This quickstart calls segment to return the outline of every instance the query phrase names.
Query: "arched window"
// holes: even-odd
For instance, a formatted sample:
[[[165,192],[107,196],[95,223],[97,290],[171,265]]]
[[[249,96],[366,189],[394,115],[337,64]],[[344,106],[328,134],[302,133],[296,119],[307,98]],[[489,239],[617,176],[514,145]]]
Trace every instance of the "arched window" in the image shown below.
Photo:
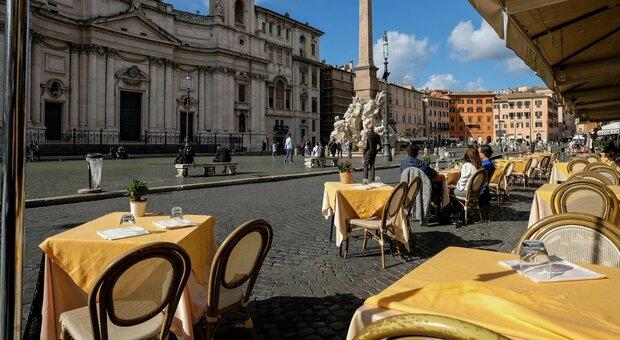
[[[276,93],[275,108],[278,109],[284,109],[284,107],[285,85],[283,80],[278,80],[276,83]]]
[[[277,36],[280,37],[282,33],[282,29],[280,25],[277,25],[277,31],[276,29],[277,33]]]
[[[306,48],[306,41],[305,36],[301,35],[299,40],[300,46],[300,54],[301,56],[305,56]]]
[[[246,117],[244,113],[240,113],[238,119],[238,126],[239,132],[246,132]]]
[[[244,24],[244,4],[242,0],[236,0],[234,6],[235,18],[235,22],[237,23]]]

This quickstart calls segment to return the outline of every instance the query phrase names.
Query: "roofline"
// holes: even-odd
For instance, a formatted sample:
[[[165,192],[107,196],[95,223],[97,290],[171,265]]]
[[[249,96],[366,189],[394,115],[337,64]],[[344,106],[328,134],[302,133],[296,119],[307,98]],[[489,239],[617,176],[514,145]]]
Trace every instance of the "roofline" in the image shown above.
[[[307,28],[313,31],[319,36],[321,36],[325,34],[324,32],[314,27],[307,24],[291,18],[281,14],[274,11],[258,5],[255,5],[255,10],[261,10],[263,11],[279,17],[282,19],[287,20],[294,24],[296,24]]]

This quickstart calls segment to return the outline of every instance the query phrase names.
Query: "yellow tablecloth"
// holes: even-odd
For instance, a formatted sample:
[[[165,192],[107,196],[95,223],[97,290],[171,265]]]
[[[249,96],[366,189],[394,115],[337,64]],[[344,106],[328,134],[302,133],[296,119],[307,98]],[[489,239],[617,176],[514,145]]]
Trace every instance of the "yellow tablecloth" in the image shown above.
[[[551,197],[555,189],[561,185],[559,184],[545,184],[538,188],[535,192],[533,200],[528,224],[528,228],[532,226],[535,223],[544,218],[552,215],[551,204]],[[608,186],[616,195],[620,201],[620,186]],[[616,224],[620,225],[620,217],[619,215],[617,221],[616,219]]]
[[[525,171],[525,166],[527,162],[528,159],[519,159],[513,158],[515,159],[511,159],[505,160],[507,159],[502,159],[494,160],[494,161],[498,167],[506,167],[510,161],[514,163],[513,172],[519,172],[521,173]]]
[[[136,219],[136,224],[152,232],[152,234],[117,240],[105,240],[96,233],[97,230],[118,228],[119,221],[123,213],[112,213],[46,239],[40,246],[46,255],[44,291],[43,296],[41,339],[58,339],[59,331],[58,322],[60,314],[66,311],[86,306],[88,295],[97,277],[111,262],[127,251],[145,244],[162,241],[175,243],[184,248],[191,258],[192,272],[180,300],[171,328],[179,339],[193,339],[192,325],[202,317],[206,304],[210,266],[217,249],[215,238],[215,220],[212,216],[184,215],[185,218],[199,224],[199,226],[172,230],[164,230],[154,225],[151,221],[170,218],[167,216],[149,216]]]
[[[460,173],[461,172],[456,169],[452,169],[454,170],[445,170],[439,171],[439,173],[445,176],[447,185],[456,185],[460,177]]]
[[[333,221],[336,232],[336,243],[339,247],[343,240],[348,237],[346,229],[347,224],[347,220],[355,218],[367,219],[375,216],[380,218],[384,206],[392,193],[393,187],[386,185],[382,187],[370,189],[360,189],[361,183],[345,184],[338,182],[326,182],[324,185],[324,192],[322,206],[322,213],[325,218],[335,215]],[[397,217],[398,233],[395,238],[407,246],[409,235],[407,228],[405,212],[401,211]]]
[[[569,171],[568,170],[568,162],[558,162],[553,164],[550,175],[550,184],[558,184],[567,180],[570,175]]]
[[[449,247],[408,274],[380,293],[367,299],[364,306],[354,315],[347,338],[351,339],[365,320],[373,319],[370,314],[390,310],[401,313],[425,313],[449,316],[478,324],[512,338],[537,339],[617,339],[620,334],[620,313],[616,312],[620,300],[620,269],[593,265],[582,265],[609,277],[606,279],[551,283],[535,283],[498,264],[499,260],[517,259],[517,255],[453,247]]]

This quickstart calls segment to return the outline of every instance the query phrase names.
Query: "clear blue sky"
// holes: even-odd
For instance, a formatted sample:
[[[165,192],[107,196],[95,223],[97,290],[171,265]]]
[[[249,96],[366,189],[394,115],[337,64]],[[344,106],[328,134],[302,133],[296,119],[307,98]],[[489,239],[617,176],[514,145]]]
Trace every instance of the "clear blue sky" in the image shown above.
[[[384,31],[388,31],[390,54],[389,58],[390,82],[413,84],[417,89],[425,87],[458,90],[497,90],[521,86],[544,86],[543,82],[519,59],[506,46],[466,0],[423,1],[419,0],[373,0],[373,38],[375,42],[375,62],[379,68],[383,68],[383,58],[379,42]],[[330,64],[341,65],[353,60],[357,64],[359,0],[258,0],[257,4],[282,14],[288,12],[293,19],[310,24],[326,33],[320,40],[320,57]],[[198,10],[202,14],[208,14],[208,0],[165,0],[173,4],[175,9],[191,12]]]

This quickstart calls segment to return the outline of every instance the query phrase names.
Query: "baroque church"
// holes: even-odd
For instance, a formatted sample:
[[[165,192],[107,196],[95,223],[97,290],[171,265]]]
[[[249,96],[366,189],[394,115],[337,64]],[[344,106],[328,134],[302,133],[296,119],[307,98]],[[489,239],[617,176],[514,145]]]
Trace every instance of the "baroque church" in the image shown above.
[[[201,15],[175,10],[172,5],[156,0],[32,0],[29,66],[31,95],[27,98],[28,142],[68,142],[78,134],[82,143],[126,144],[147,143],[176,144],[187,138],[195,143],[209,136],[238,138],[248,151],[259,151],[263,142],[277,141],[282,145],[289,132],[296,141],[307,140],[318,141],[320,129],[319,98],[319,40],[324,32],[289,17],[255,5],[255,0],[210,0],[210,15]],[[4,22],[0,23],[4,45]]]

